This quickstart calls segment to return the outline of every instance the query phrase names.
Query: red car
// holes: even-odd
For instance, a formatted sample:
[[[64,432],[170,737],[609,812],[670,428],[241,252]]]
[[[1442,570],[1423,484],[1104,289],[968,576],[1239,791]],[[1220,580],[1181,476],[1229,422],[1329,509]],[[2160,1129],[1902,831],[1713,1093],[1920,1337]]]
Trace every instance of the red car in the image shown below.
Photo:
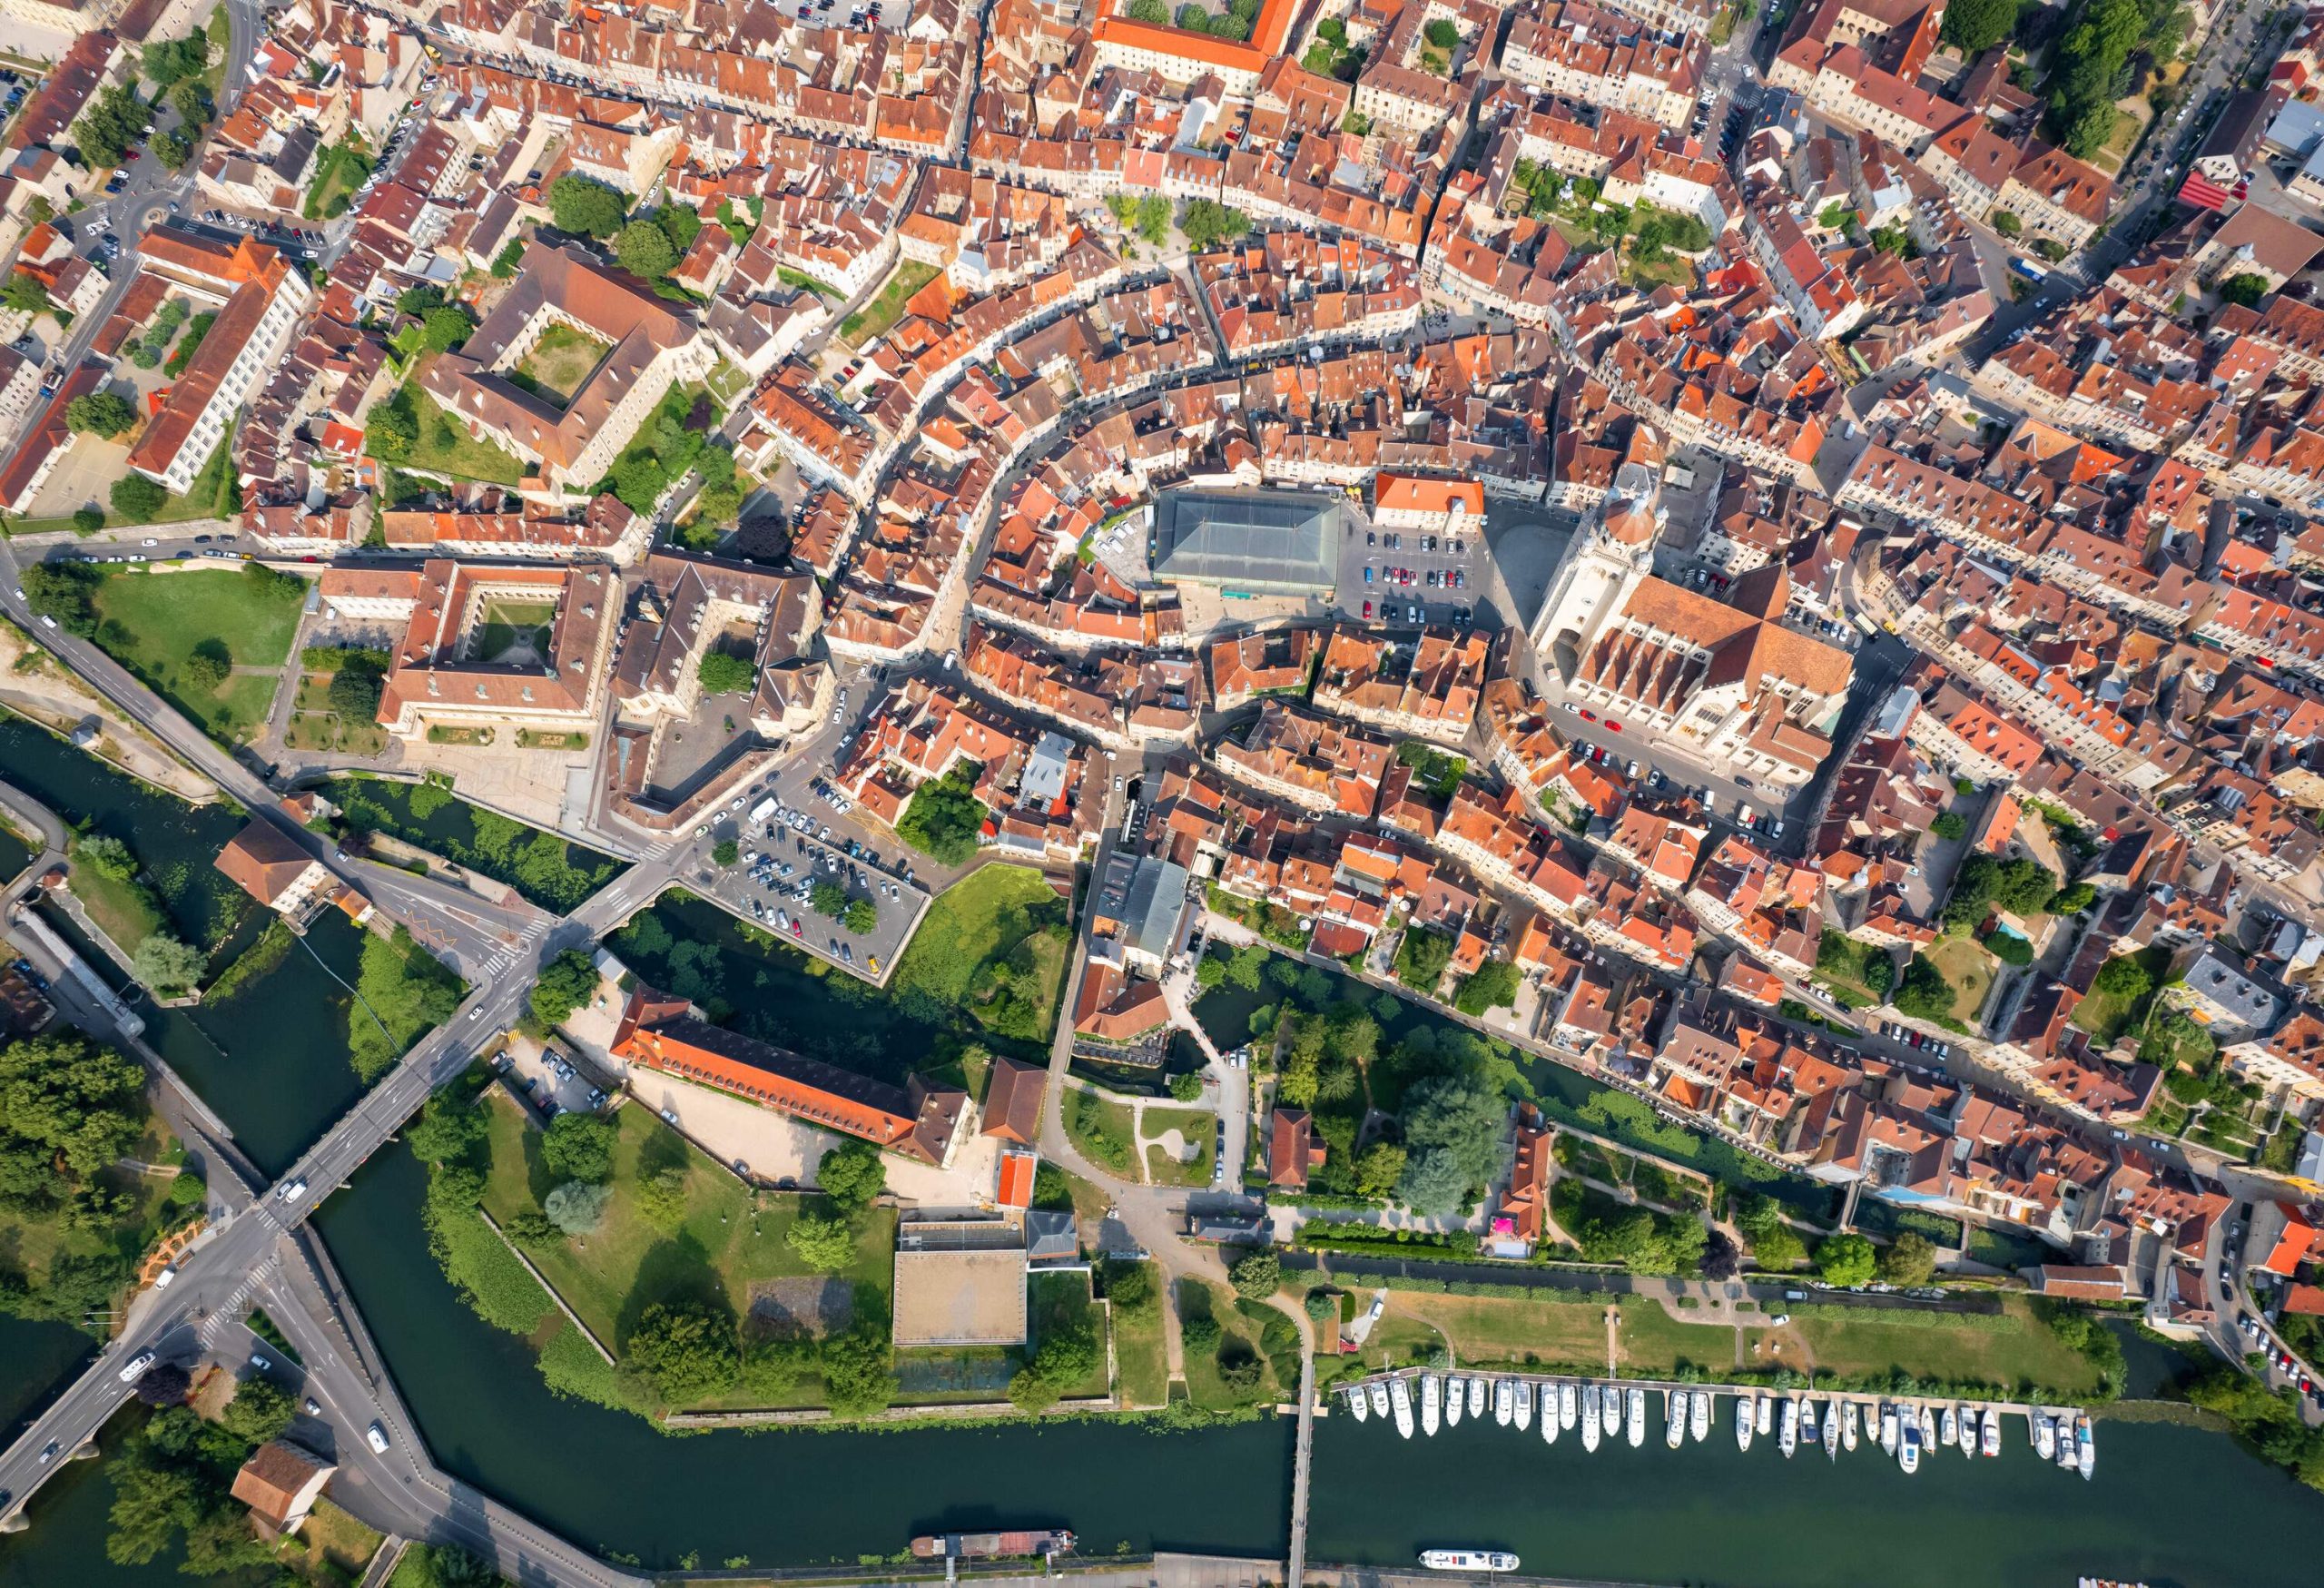
[[[1363,603],[1362,615],[1364,619],[1371,619],[1374,614],[1374,603],[1367,599]]]
[[[1577,714],[1582,721],[1592,722],[1597,720],[1595,714],[1590,709],[1584,708],[1578,710]]]
[[[1610,731],[1618,732],[1622,731],[1622,725],[1613,719],[1605,719],[1605,725]]]

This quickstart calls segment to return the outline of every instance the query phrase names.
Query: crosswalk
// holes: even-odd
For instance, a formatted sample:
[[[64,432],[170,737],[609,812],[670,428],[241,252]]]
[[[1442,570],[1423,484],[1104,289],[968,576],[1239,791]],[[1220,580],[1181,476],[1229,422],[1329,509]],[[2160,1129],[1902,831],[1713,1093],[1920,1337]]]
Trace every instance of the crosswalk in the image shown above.
[[[530,950],[548,930],[549,922],[537,918],[528,924],[519,935],[515,945],[505,945],[495,950],[479,967],[479,974],[486,979],[494,979],[503,974],[528,953]]]
[[[198,1329],[198,1335],[204,1351],[214,1351],[228,1331],[239,1327],[251,1297],[269,1275],[279,1268],[280,1258],[270,1254],[246,1276],[223,1305],[213,1310]]]

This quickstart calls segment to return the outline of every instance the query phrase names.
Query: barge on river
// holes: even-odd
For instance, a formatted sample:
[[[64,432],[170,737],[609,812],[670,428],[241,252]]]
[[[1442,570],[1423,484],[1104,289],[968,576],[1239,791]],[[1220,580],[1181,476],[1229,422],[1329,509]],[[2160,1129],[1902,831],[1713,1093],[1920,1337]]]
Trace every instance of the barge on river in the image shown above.
[[[922,1535],[911,1540],[911,1551],[915,1558],[968,1560],[1041,1557],[1070,1553],[1075,1544],[1075,1534],[1066,1529],[1051,1529]]]

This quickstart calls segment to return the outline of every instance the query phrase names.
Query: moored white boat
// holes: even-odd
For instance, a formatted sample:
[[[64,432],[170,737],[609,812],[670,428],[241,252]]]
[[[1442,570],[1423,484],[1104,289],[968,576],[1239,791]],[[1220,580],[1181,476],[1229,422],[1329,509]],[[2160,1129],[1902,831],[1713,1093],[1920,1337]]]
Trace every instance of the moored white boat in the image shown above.
[[[1374,1380],[1369,1386],[1369,1398],[1372,1410],[1385,1419],[1390,1414],[1391,1405],[1387,1386],[1384,1382]]]
[[[1851,1399],[1844,1402],[1842,1438],[1845,1448],[1852,1453],[1856,1449],[1859,1436],[1860,1409],[1858,1403]]]
[[[1935,1445],[1936,1432],[1935,1420],[1930,1408],[1925,1405],[1919,1408],[1917,1419],[1921,1447],[1925,1452]]]
[[[1471,1418],[1481,1420],[1485,1414],[1487,1400],[1486,1386],[1482,1376],[1472,1375],[1467,1381],[1467,1412]]]
[[[1541,1425],[1542,1438],[1546,1444],[1554,1444],[1562,1425],[1560,1407],[1561,1400],[1561,1386],[1544,1384],[1541,1392]]]
[[[1529,1429],[1531,1424],[1535,1401],[1535,1387],[1530,1380],[1521,1380],[1515,1386],[1514,1424],[1521,1432]]]
[[[1898,1456],[1902,1469],[1908,1475],[1916,1472],[1920,1458],[1921,1436],[1917,1424],[1908,1419],[1905,1424],[1901,1433]]]
[[[2077,1464],[2081,1477],[2086,1481],[2092,1478],[2094,1469],[2094,1430],[2091,1420],[2086,1415],[2079,1418],[2076,1426]]]
[[[1396,1425],[1401,1436],[1409,1439],[1413,1432],[1413,1422],[1410,1392],[1407,1380],[1398,1376],[1391,1383],[1390,1395]]]
[[[1886,1453],[1893,1456],[1897,1454],[1899,1439],[1899,1420],[1897,1407],[1892,1403],[1883,1401],[1879,1409],[1879,1443]]]
[[[1795,1455],[1798,1435],[1799,1407],[1797,1399],[1787,1397],[1780,1407],[1779,1450],[1787,1460]]]
[[[1431,1570],[1454,1572],[1510,1573],[1518,1569],[1519,1557],[1512,1553],[1464,1549],[1432,1549],[1422,1553],[1419,1558],[1422,1564]]]
[[[1610,1440],[1620,1436],[1623,1406],[1623,1395],[1619,1386],[1608,1385],[1600,1400],[1603,1434]]]
[[[1643,1445],[1646,1419],[1646,1397],[1643,1389],[1634,1387],[1629,1392],[1628,1404],[1629,1441],[1632,1448],[1639,1448]]]
[[[1582,1393],[1580,1427],[1585,1451],[1593,1454],[1598,1450],[1602,1435],[1602,1424],[1600,1389],[1592,1383]]]
[[[1665,1390],[1666,1443],[1669,1448],[1676,1449],[1681,1445],[1685,1437],[1685,1428],[1688,1413],[1689,1397],[1687,1392]]]
[[[1503,1378],[1495,1381],[1492,1390],[1492,1410],[1496,1425],[1508,1426],[1513,1417],[1514,1405],[1514,1387],[1510,1380]]]
[[[1955,1413],[1953,1407],[1947,1406],[1942,1409],[1939,1420],[1939,1440],[1943,1445],[1949,1447],[1957,1443],[1957,1428]]]
[[[1994,1406],[1987,1406],[1983,1412],[1981,1433],[1981,1451],[1985,1457],[1996,1457],[2000,1450],[2000,1414]]]
[[[1463,1383],[1458,1375],[1447,1376],[1445,1383],[1445,1419],[1448,1426],[1458,1426],[1464,1414],[1465,1397]]]
[[[1771,1396],[1762,1396],[1758,1398],[1758,1403],[1755,1414],[1755,1433],[1761,1437],[1769,1435],[1773,1430],[1775,1412],[1775,1397]]]
[[[1441,1424],[1443,1386],[1440,1376],[1433,1373],[1424,1376],[1422,1381],[1421,1400],[1422,1424],[1424,1433],[1432,1437],[1437,1434]]]
[[[2035,1450],[2040,1459],[2046,1462],[2054,1460],[2056,1453],[2054,1426],[2050,1417],[2037,1408],[2027,1413]]]
[[[1712,1399],[1709,1390],[1699,1388],[1693,1392],[1689,1423],[1689,1431],[1692,1438],[1699,1443],[1708,1438],[1711,1421]]]
[[[1974,1407],[1964,1406],[1959,1409],[1959,1446],[1965,1457],[1974,1458],[1976,1455],[1979,1439],[1977,1412]]]
[[[1363,1386],[1356,1386],[1346,1396],[1349,1408],[1355,1420],[1360,1423],[1365,1420],[1369,1413],[1368,1397]]]
[[[1838,1402],[1827,1405],[1822,1424],[1822,1437],[1824,1448],[1828,1459],[1836,1460],[1839,1450],[1841,1416]]]
[[[1738,1396],[1736,1406],[1736,1434],[1738,1452],[1748,1453],[1753,1435],[1758,1397],[1747,1395]]]
[[[1819,1437],[1817,1407],[1812,1398],[1805,1398],[1801,1404],[1799,1442],[1813,1448]]]
[[[1576,1427],[1580,1394],[1576,1385],[1569,1382],[1561,1386],[1559,1391],[1559,1420],[1562,1430],[1571,1431]]]

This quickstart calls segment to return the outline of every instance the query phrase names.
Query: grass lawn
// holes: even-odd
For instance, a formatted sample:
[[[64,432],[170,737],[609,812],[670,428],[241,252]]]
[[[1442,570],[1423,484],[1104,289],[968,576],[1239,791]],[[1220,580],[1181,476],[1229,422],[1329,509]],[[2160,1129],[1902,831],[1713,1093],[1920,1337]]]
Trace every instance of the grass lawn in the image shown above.
[[[328,1499],[319,1499],[300,1534],[276,1542],[276,1559],[309,1582],[356,1581],[381,1545],[383,1535],[350,1515]]]
[[[1983,946],[1968,936],[1944,937],[1925,952],[1954,991],[1953,1012],[1955,1019],[1974,1031],[1999,962]]]
[[[1125,1403],[1140,1406],[1159,1406],[1167,1403],[1168,1369],[1163,1316],[1157,1294],[1157,1303],[1140,1311],[1116,1307],[1112,1309],[1115,1347]],[[1160,1275],[1148,1265],[1158,1286]]]
[[[730,410],[753,389],[753,382],[746,372],[722,358],[704,380],[704,385],[723,411]]]
[[[561,321],[548,327],[533,348],[514,368],[528,390],[564,409],[610,349],[610,344]]]
[[[1054,1030],[1069,944],[1050,929],[1065,924],[1066,906],[1040,873],[1020,866],[994,864],[982,866],[934,899],[895,970],[894,993],[908,1002],[923,998],[947,1011],[968,1009],[990,1035],[1017,1040],[1044,1051]]]
[[[1603,1373],[1607,1339],[1600,1307],[1575,1299],[1575,1293],[1550,1291],[1545,1300],[1456,1296],[1391,1289],[1386,1311],[1367,1342],[1363,1357],[1382,1366],[1425,1360],[1440,1339],[1451,1346],[1456,1362],[1462,1365],[1568,1366]]]
[[[113,574],[96,588],[99,645],[217,738],[230,741],[256,729],[266,720],[303,604],[305,585],[257,582],[238,570],[207,569],[178,574]],[[216,689],[196,686],[182,674],[196,647],[221,645],[236,670]]]
[[[1815,980],[1839,996],[1841,1001],[1852,1007],[1871,1007],[1882,1001],[1866,981],[1864,966],[1876,956],[1891,959],[1892,982],[1894,970],[1893,958],[1887,950],[1830,932],[1817,955]]]
[[[407,387],[419,424],[419,437],[404,469],[516,487],[524,476],[526,464],[491,442],[472,439],[464,427],[414,382]]]
[[[1053,1331],[1086,1322],[1099,1346],[1097,1363],[1088,1378],[1062,1391],[1062,1398],[1101,1397],[1108,1393],[1105,1345],[1106,1323],[1091,1295],[1089,1277],[1086,1271],[1067,1272],[1035,1272],[1029,1277],[1029,1321],[1031,1330],[1027,1350],[1037,1353],[1043,1340]]]
[[[485,603],[475,651],[475,658],[490,664],[503,659],[510,650],[524,647],[535,659],[546,659],[549,653],[550,635],[556,610],[555,602],[524,602],[510,600],[490,600]]]
[[[349,719],[330,706],[328,693],[332,673],[310,671],[300,673],[291,715],[285,730],[285,743],[292,749],[337,751],[361,755],[376,755],[385,746],[386,734],[370,719]]]
[[[751,1312],[753,1282],[812,1276],[783,1238],[800,1212],[801,1198],[774,1192],[758,1198],[641,1106],[619,1110],[612,1199],[601,1226],[586,1239],[528,1254],[552,1286],[609,1347],[615,1349],[645,1307],[675,1295],[722,1290],[739,1317]],[[492,1159],[484,1206],[498,1221],[537,1208],[553,1185],[539,1160],[539,1134],[528,1127],[517,1106],[496,1089],[490,1098]],[[891,1290],[894,1214],[875,1208],[860,1239],[855,1263],[833,1277],[843,1283],[872,1286],[884,1297]],[[666,1233],[640,1216],[634,1190],[643,1177],[673,1163],[686,1169],[685,1213],[679,1228]]]
[[[1218,1353],[1256,1355],[1264,1365],[1266,1359],[1258,1352],[1259,1331],[1237,1312],[1233,1293],[1225,1287],[1194,1278],[1177,1280],[1177,1304],[1182,1321],[1206,1317],[1217,1320],[1221,1330],[1219,1345],[1208,1352],[1189,1347],[1185,1354],[1188,1395],[1195,1406],[1206,1408],[1233,1408],[1268,1403],[1278,1396],[1271,1368],[1263,1368],[1257,1386],[1244,1392],[1228,1387],[1218,1373]]]
[[[1131,1172],[1133,1129],[1131,1110],[1077,1086],[1067,1092],[1062,1110],[1066,1130],[1082,1153],[1093,1162],[1120,1176]]]
[[[311,220],[329,220],[345,212],[353,194],[372,168],[372,161],[350,141],[329,146],[320,153],[315,179],[303,208],[305,218]]]
[[[858,347],[884,333],[901,317],[906,301],[939,273],[937,267],[911,260],[901,261],[876,297],[861,310],[844,318],[839,334],[852,347]]]
[[[1208,1186],[1216,1152],[1217,1118],[1212,1111],[1197,1110],[1170,1110],[1148,1108],[1141,1114],[1143,1131],[1149,1143],[1145,1149],[1148,1179],[1154,1184],[1195,1187]],[[1174,1129],[1198,1149],[1191,1161],[1182,1161],[1165,1150],[1157,1139]]]
[[[2170,962],[2168,951],[2150,945],[2133,956],[2147,972],[2152,986],[2148,991],[2130,999],[2093,989],[2073,1011],[2069,1021],[2092,1035],[2094,1046],[2102,1050],[2142,1023]]]
[[[1844,1320],[1800,1319],[1772,1333],[1785,1345],[1778,1359],[1800,1367],[1804,1345],[1816,1368],[1847,1375],[1882,1375],[1899,1369],[1916,1376],[1948,1381],[1985,1381],[2013,1391],[2024,1385],[2070,1399],[2094,1391],[2098,1376],[2086,1357],[2063,1345],[2034,1314],[2024,1297],[2009,1297],[2004,1307],[2018,1327],[2000,1330],[1969,1327],[1916,1327],[1881,1322],[1869,1309]]]
[[[68,868],[68,884],[92,918],[123,952],[132,953],[153,932],[166,929],[167,923],[153,905],[149,895],[132,883],[107,877],[92,865],[74,863]]]

